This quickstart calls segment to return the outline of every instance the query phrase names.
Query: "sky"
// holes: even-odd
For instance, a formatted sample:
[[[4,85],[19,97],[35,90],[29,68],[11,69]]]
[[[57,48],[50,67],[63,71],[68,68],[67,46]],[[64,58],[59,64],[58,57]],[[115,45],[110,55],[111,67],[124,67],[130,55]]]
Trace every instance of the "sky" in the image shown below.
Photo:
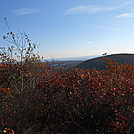
[[[73,57],[100,55],[104,53],[110,54],[121,53],[134,53],[134,0],[1,0],[0,9],[0,47],[8,45],[2,40],[3,35],[5,35],[8,31],[8,30],[5,24],[4,19],[6,17],[11,30],[15,33],[19,30],[28,34],[29,38],[35,43],[39,46],[39,54],[46,59],[50,58]]]

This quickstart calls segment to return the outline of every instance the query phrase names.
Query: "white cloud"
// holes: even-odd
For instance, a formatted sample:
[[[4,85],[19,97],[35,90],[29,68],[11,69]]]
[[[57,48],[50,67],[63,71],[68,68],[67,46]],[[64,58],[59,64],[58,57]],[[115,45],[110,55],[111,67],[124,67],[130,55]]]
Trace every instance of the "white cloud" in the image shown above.
[[[93,41],[89,41],[88,44],[93,44],[94,42]]]
[[[25,15],[35,13],[38,11],[34,8],[21,8],[13,11],[14,15],[21,16],[21,15]]]
[[[87,44],[83,45],[86,47],[89,47],[93,45],[91,44],[95,44],[94,43],[93,41],[88,41]]]
[[[126,2],[118,6],[118,7],[122,7],[130,5],[134,3],[134,1],[130,1]]]
[[[110,11],[115,9],[111,7],[96,6],[82,5],[80,6],[78,6],[71,8],[70,8],[67,10],[66,10],[65,14],[73,14],[86,13],[90,14],[99,12]]]
[[[94,5],[96,6],[90,5],[82,5],[70,8],[66,10],[65,14],[76,14],[85,13],[90,14],[102,12],[112,11],[117,10],[121,8],[125,7],[129,5],[133,5],[131,4],[134,3],[134,1],[129,1],[131,2],[126,2],[122,4],[115,6],[111,7],[113,6],[109,7],[103,6],[98,6]]]
[[[125,13],[123,14],[121,14],[114,17],[116,18],[127,18],[134,17],[134,13]]]
[[[116,31],[117,29],[111,27],[99,26],[92,26],[92,28],[101,29],[113,31]]]

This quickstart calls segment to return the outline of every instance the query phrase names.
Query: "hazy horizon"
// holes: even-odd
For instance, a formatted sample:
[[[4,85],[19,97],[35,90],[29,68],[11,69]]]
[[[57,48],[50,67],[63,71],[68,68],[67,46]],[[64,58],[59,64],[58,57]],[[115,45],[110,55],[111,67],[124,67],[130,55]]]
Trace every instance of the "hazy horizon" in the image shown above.
[[[100,55],[100,56],[104,53],[112,54],[121,53],[134,53],[134,24],[133,26],[134,18],[134,0],[120,0],[116,1],[110,0],[89,0],[57,0],[59,1],[51,0],[50,1],[44,0],[20,0],[19,2],[15,0],[13,1],[1,1],[0,10],[1,14],[0,15],[0,46],[5,46],[8,44],[2,41],[2,37],[8,32],[7,28],[4,23],[4,19],[6,16],[11,29],[15,34],[19,28],[19,30],[26,33],[33,42],[39,45],[39,54],[45,58],[43,59],[59,58],[78,57],[87,56]]]

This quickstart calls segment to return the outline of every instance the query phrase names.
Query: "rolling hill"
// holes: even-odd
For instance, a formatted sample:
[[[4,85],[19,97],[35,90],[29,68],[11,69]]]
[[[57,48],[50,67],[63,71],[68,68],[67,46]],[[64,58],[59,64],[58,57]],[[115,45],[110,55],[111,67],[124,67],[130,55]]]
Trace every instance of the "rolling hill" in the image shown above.
[[[100,62],[102,61],[102,58],[100,57],[103,57],[103,56],[87,60],[77,65],[76,64],[76,68],[86,69],[90,69],[97,68],[95,69],[100,70],[104,69],[104,63]],[[105,56],[105,57],[109,58],[113,60],[116,59],[117,62],[121,64],[126,63],[130,64],[134,66],[134,54],[128,54],[124,53],[126,54],[114,54]]]

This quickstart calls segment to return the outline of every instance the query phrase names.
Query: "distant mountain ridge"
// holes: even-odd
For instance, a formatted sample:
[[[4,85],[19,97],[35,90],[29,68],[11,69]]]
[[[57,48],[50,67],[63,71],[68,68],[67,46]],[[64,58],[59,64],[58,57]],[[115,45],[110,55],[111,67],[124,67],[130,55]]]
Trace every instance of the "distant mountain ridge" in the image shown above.
[[[100,58],[104,56],[102,56],[100,57],[99,57],[87,60],[77,65],[76,64],[76,68],[86,69],[90,69],[97,68],[95,69],[100,70],[104,69],[104,66],[105,64],[101,62],[102,60],[102,58]],[[104,57],[110,58],[112,60],[116,59],[116,63],[117,62],[121,64],[126,63],[134,66],[134,54],[122,53],[124,54],[117,54],[107,55]]]
[[[47,62],[47,66],[61,66],[64,67],[62,66],[70,67],[74,67],[79,64],[83,62],[82,60],[70,60],[66,61],[51,61]]]
[[[53,61],[51,60],[58,61],[74,61],[79,60],[83,61],[97,57],[99,56],[97,55],[91,55],[93,56],[88,56],[74,57],[69,57],[61,58],[47,59],[49,61]]]

